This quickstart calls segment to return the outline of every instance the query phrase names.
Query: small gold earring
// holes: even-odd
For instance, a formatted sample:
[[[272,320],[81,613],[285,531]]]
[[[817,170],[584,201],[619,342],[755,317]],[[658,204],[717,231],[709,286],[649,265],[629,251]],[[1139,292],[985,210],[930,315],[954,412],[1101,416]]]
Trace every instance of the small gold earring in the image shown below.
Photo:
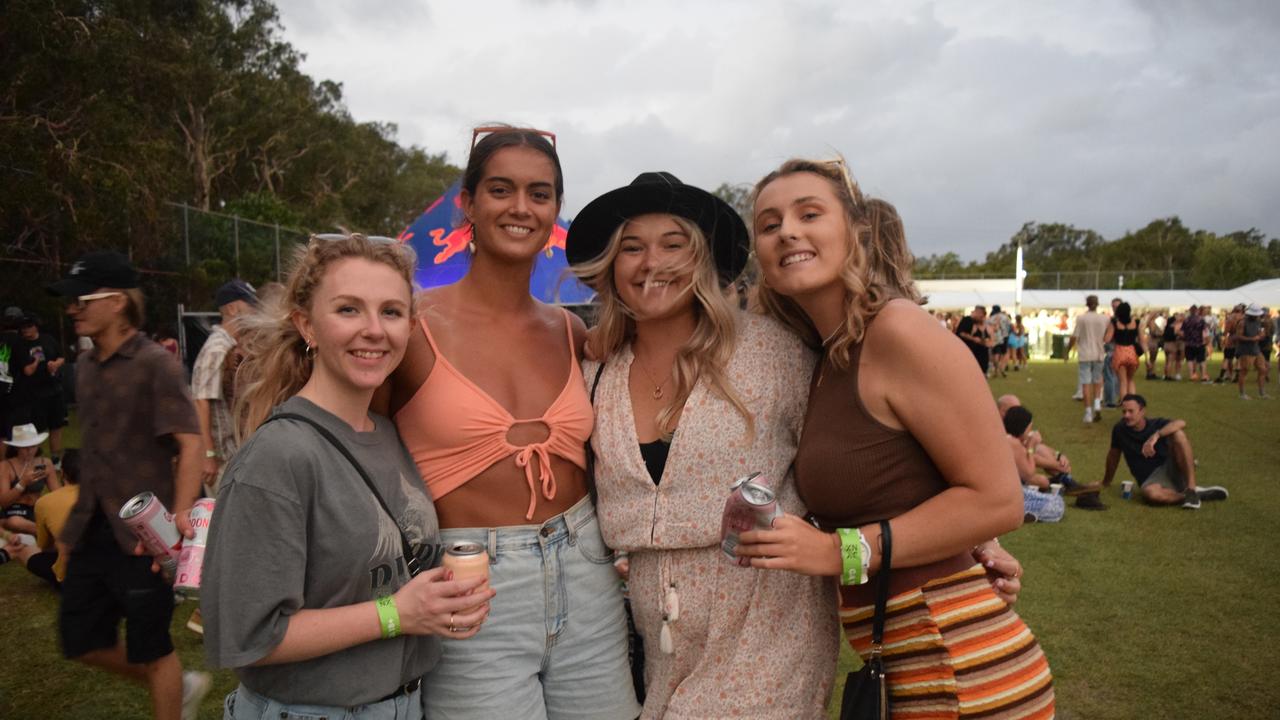
[[[545,249],[545,256],[550,260],[553,256],[553,248],[549,243]]]
[[[476,254],[476,245],[473,239],[468,245],[471,254]]]

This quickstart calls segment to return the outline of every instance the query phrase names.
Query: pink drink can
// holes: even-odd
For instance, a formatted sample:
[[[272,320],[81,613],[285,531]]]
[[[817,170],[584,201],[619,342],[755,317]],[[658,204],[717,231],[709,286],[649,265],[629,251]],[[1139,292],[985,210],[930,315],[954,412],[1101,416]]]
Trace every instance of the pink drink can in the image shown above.
[[[750,558],[736,556],[734,552],[739,543],[739,533],[751,530],[771,528],[774,519],[782,515],[782,509],[778,507],[774,491],[761,480],[757,480],[761,475],[757,472],[734,481],[722,515],[721,540],[721,551],[731,560],[744,567],[750,566]]]
[[[142,543],[147,553],[157,558],[166,577],[175,578],[181,543],[181,537],[175,525],[173,516],[152,492],[142,492],[126,502],[119,512],[119,516]]]
[[[203,562],[208,539],[208,534],[215,503],[214,499],[202,498],[194,503],[189,515],[194,537],[183,542],[178,562],[174,589],[197,593],[200,587]]]

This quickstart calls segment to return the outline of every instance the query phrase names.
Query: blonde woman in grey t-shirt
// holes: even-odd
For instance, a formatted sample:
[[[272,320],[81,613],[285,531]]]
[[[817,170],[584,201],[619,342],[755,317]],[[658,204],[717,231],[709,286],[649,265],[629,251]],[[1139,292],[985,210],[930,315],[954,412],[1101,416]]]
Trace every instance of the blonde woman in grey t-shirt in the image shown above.
[[[412,252],[403,245],[353,236],[315,237],[300,252],[280,303],[245,321],[246,356],[240,371],[239,415],[253,432],[225,471],[210,532],[201,591],[207,657],[212,665],[235,668],[241,684],[227,699],[225,718],[324,716],[379,720],[423,717],[420,679],[440,658],[440,635],[463,640],[480,632],[493,590],[477,590],[483,579],[449,580],[439,567],[410,576],[412,558],[430,568],[438,550],[438,526],[432,502],[389,420],[368,411],[372,395],[403,356],[411,324]],[[312,423],[332,434],[364,469],[386,510],[343,454]],[[270,412],[300,415],[268,422]]]

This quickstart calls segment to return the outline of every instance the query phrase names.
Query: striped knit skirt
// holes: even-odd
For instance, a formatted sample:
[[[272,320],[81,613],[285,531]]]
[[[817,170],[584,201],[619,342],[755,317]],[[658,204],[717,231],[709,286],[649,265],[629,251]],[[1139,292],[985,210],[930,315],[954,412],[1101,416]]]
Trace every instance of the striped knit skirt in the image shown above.
[[[1054,718],[1054,694],[1049,666],[1039,644],[1019,616],[994,594],[981,565],[931,582],[890,598],[887,607],[883,656],[886,667],[892,713],[894,720],[939,720],[955,718],[1044,719]],[[851,645],[865,660],[870,653],[873,606],[840,609],[841,620]]]

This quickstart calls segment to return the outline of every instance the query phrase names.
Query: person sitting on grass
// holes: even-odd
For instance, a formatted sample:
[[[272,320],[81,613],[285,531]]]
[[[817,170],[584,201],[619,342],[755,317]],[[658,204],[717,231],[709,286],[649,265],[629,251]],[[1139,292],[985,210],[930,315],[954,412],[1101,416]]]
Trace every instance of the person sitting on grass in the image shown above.
[[[1106,458],[1103,485],[1110,486],[1122,453],[1135,480],[1139,483],[1143,500],[1152,505],[1181,505],[1184,509],[1199,510],[1202,500],[1226,500],[1229,492],[1221,486],[1198,487],[1195,478],[1196,468],[1191,445],[1185,433],[1186,422],[1181,419],[1151,418],[1146,417],[1146,399],[1139,394],[1128,394],[1121,400],[1122,419],[1113,426],[1111,448]]]
[[[11,557],[26,567],[29,572],[47,582],[56,590],[61,590],[61,581],[65,579],[68,547],[57,539],[78,497],[76,479],[79,469],[79,450],[69,449],[63,454],[62,486],[40,497],[35,504],[36,544],[29,545],[13,540],[6,550]]]
[[[53,489],[61,488],[56,467],[52,462],[40,455],[40,446],[50,435],[46,432],[38,432],[35,425],[29,423],[13,427],[9,439],[4,440],[4,460],[0,464],[0,526],[11,532],[35,535],[36,527],[34,505],[46,487]]]
[[[1008,442],[1022,485],[1024,504],[1024,523],[1039,522],[1059,522],[1065,514],[1065,501],[1061,495],[1050,492],[1050,478],[1038,472],[1034,460],[1035,448],[1029,445],[1032,441],[1032,414],[1025,408],[1017,405],[1004,413],[1003,420]]]
[[[1065,495],[1075,495],[1100,491],[1101,483],[1080,484],[1071,477],[1072,467],[1067,455],[1044,443],[1040,431],[1032,429],[1024,437],[1023,446],[1028,452],[1036,468],[1044,470],[1052,482],[1061,482],[1064,486]],[[1006,394],[997,399],[997,407],[1003,420],[1010,409],[1023,407],[1019,397],[1013,394]]]

